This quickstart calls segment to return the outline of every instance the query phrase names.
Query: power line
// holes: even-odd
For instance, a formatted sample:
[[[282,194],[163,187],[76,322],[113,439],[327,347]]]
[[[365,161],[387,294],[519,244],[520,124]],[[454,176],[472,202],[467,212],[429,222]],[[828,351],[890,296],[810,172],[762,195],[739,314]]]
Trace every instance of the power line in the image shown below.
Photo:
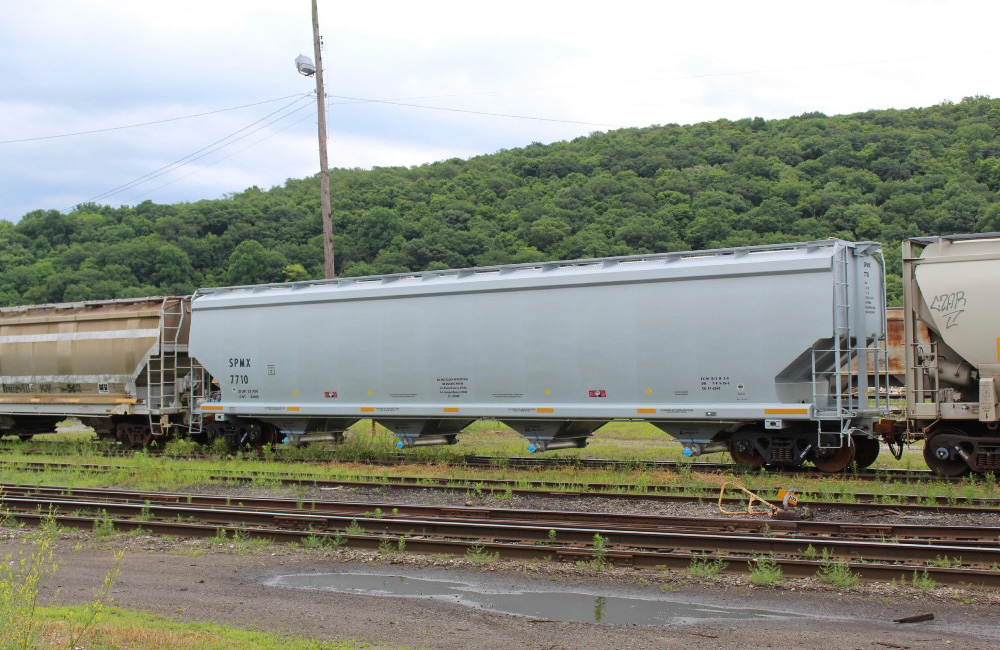
[[[359,103],[380,103],[436,110],[471,113],[491,116],[596,126],[617,127],[618,125],[496,113],[406,103],[415,100],[464,97],[516,93],[523,93],[584,87],[594,87],[593,83],[527,88],[440,94],[384,99],[373,99],[338,96],[333,97]],[[803,72],[812,70],[890,64],[925,60],[931,58],[938,59],[945,55],[936,55],[932,57],[922,56],[789,67],[651,78],[615,82],[610,85],[628,85],[645,83],[679,81],[788,72]],[[194,114],[141,123],[85,131],[17,139],[0,140],[0,145],[94,134],[166,123],[221,113],[283,100],[300,95],[291,95],[258,102]],[[995,50],[962,54],[961,56],[995,54]]]
[[[228,154],[199,168],[172,180],[157,187],[149,190],[140,195],[136,195],[126,200],[126,204],[134,203],[140,196],[148,196],[157,191],[175,183],[183,179],[196,174],[211,166],[245,151],[294,126],[313,116],[307,115],[295,121],[270,133],[264,137],[249,145]],[[280,118],[289,117],[287,115]]]
[[[189,119],[257,106],[295,97],[309,97],[310,93],[286,96],[254,103],[195,114],[170,118],[148,122],[91,130],[78,132],[0,141],[0,145],[60,138],[107,132],[153,125]]]
[[[309,106],[309,104],[304,105],[256,128],[235,139],[233,137],[239,134],[283,111],[309,97],[309,94],[299,95],[298,99],[238,130],[198,150],[162,167],[98,195],[83,203],[91,203],[114,195],[142,184],[201,158],[232,144],[276,122]]]

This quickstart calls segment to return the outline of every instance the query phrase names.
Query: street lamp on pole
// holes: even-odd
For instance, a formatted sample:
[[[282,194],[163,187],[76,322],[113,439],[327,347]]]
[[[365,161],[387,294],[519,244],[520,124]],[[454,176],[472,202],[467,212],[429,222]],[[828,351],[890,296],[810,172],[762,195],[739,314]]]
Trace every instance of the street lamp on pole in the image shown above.
[[[295,59],[297,70],[305,76],[315,76],[316,84],[320,162],[320,182],[324,259],[324,276],[328,279],[335,278],[333,236],[332,231],[330,189],[327,150],[327,140],[322,58],[318,19],[317,0],[312,0],[312,17],[314,40],[315,65],[308,57],[301,55]]]

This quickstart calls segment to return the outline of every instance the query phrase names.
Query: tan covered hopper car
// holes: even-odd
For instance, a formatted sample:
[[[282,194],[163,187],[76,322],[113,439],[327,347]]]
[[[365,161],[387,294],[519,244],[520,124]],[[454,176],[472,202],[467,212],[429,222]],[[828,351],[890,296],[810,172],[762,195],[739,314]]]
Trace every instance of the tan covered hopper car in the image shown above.
[[[929,467],[939,474],[954,476],[970,471],[982,473],[1000,471],[1000,287],[996,284],[1000,265],[1000,233],[914,238],[903,242],[904,322],[904,342],[906,381],[906,422],[894,424],[893,432],[903,431],[908,439],[926,438],[924,456]]]
[[[28,436],[53,431],[56,423],[74,416],[104,437],[115,437],[127,446],[143,445],[179,430],[197,433],[200,419],[192,414],[191,403],[203,394],[206,385],[200,367],[187,354],[190,323],[190,297],[156,297],[4,308],[0,310],[0,435]]]

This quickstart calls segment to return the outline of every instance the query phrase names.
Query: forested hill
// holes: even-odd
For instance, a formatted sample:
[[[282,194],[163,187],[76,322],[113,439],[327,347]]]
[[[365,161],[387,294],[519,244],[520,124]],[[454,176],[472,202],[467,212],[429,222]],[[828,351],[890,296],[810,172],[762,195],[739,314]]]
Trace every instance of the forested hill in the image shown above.
[[[331,171],[338,272],[351,275],[795,241],[831,237],[879,240],[885,244],[891,270],[898,272],[899,240],[907,236],[1000,230],[1000,100],[974,98],[920,109],[872,111],[844,116],[805,115],[781,120],[750,119],[620,130],[547,145],[537,144],[465,160],[455,159],[416,167]],[[82,205],[69,214],[35,210],[16,224],[0,221],[0,303],[7,305],[189,292],[199,286],[291,280],[321,276],[322,256],[318,181],[314,176],[265,191],[255,187],[224,199],[172,205],[148,203],[122,208]],[[898,294],[898,279],[890,287]]]

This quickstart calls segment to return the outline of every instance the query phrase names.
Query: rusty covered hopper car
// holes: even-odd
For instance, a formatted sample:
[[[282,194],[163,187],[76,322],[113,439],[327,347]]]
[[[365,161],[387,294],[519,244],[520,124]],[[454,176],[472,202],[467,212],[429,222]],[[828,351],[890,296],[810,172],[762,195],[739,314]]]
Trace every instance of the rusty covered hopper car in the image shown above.
[[[0,308],[0,433],[25,437],[54,430],[56,423],[68,417],[76,417],[105,437],[116,437],[128,446],[148,444],[151,440],[169,435],[175,428],[190,431],[192,400],[201,396],[204,383],[198,367],[187,354],[190,319],[190,297],[158,297]]]
[[[828,240],[795,244],[414,273],[374,277],[199,290],[192,299],[191,352],[220,383],[218,397],[201,403],[206,430],[280,431],[294,439],[322,431],[342,431],[360,418],[372,418],[396,433],[401,447],[449,443],[474,419],[498,419],[523,434],[535,451],[584,445],[594,430],[612,419],[647,420],[681,441],[688,455],[724,450],[748,465],[813,463],[826,471],[839,471],[855,458],[861,466],[872,463],[879,447],[872,435],[872,418],[885,413],[885,404],[872,382],[884,379],[874,348],[884,355],[886,322],[883,266],[879,244]]]

